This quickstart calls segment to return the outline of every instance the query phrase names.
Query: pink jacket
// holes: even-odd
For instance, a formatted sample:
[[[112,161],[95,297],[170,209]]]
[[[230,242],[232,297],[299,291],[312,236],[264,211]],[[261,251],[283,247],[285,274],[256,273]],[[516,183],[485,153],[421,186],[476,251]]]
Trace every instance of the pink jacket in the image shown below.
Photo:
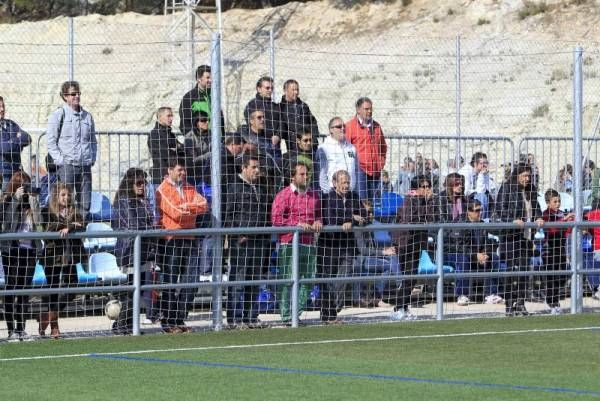
[[[320,202],[318,192],[310,190],[304,193],[300,193],[291,185],[278,192],[272,205],[271,218],[273,226],[295,226],[300,223],[305,223],[312,224],[317,221],[321,221]],[[300,244],[309,245],[313,244],[314,240],[314,233],[302,233],[300,236]],[[280,244],[290,244],[294,235],[291,233],[280,234]]]

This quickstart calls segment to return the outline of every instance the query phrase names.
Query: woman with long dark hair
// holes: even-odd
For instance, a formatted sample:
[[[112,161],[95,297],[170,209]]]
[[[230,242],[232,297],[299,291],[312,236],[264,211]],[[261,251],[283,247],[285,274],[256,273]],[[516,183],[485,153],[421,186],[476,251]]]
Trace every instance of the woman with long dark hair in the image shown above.
[[[501,258],[507,265],[509,271],[528,271],[530,264],[530,260],[533,255],[533,245],[534,229],[528,228],[523,228],[526,222],[535,222],[540,228],[543,224],[542,213],[537,200],[537,190],[532,181],[533,168],[526,163],[518,163],[513,169],[511,174],[501,187],[499,191],[496,203],[495,215],[502,222],[512,222],[520,228],[503,230],[499,247]],[[510,316],[528,314],[524,304],[527,282],[526,276],[506,277],[505,286],[505,296],[506,314]]]
[[[146,196],[147,174],[140,168],[129,168],[121,181],[113,202],[113,214],[112,227],[116,230],[144,230],[154,228],[154,214],[149,201]],[[134,237],[118,238],[115,250],[115,254],[118,263],[124,272],[128,274],[128,282],[133,284],[133,253]],[[133,329],[132,298],[130,292],[124,292],[118,295],[122,305],[121,313],[113,325],[113,333],[118,334],[131,334]],[[151,273],[150,269],[154,268],[155,254],[155,241],[150,238],[142,238],[141,264],[146,266],[145,273],[147,282]],[[144,295],[147,319],[158,320],[158,312],[152,308],[152,291],[147,291]]]
[[[86,256],[81,239],[66,239],[67,234],[84,230],[84,220],[76,209],[70,185],[60,182],[52,186],[48,208],[43,212],[45,231],[51,232],[59,232],[61,239],[46,240],[43,262],[49,288],[57,288],[61,286],[61,276],[64,284],[68,286],[77,281],[75,267],[76,263],[83,262]],[[65,301],[61,301],[59,293],[42,296],[42,303],[48,306],[48,313],[41,313],[39,320],[39,333],[42,337],[46,335],[46,328],[50,325],[52,337],[56,339],[60,337],[60,332],[58,322],[59,311],[65,306]],[[69,295],[68,299],[73,298]]]
[[[12,176],[8,184],[3,200],[3,224],[5,232],[14,233],[23,233],[41,230],[40,223],[39,199],[31,190],[31,179],[25,172],[17,171]],[[41,242],[37,240],[22,239],[6,241],[3,245],[6,285],[7,290],[28,288],[35,269],[37,249],[41,248]],[[29,338],[25,331],[26,309],[29,299],[29,295],[6,295],[4,301],[4,313],[8,331],[8,341],[25,340]]]

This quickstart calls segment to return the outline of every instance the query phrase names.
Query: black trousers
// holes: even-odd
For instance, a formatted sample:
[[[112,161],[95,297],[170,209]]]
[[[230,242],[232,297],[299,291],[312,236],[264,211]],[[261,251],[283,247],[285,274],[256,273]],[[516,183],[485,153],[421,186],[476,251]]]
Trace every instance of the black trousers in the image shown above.
[[[193,241],[189,239],[170,239],[159,246],[162,263],[160,266],[163,272],[163,282],[175,284],[183,280],[185,276],[189,274]],[[171,327],[183,325],[186,310],[192,306],[187,304],[185,297],[186,292],[173,289],[166,289],[162,291],[161,306],[161,310],[163,314],[162,327]]]
[[[33,275],[35,269],[36,253],[34,249],[15,247],[11,247],[7,255],[3,257],[5,268],[6,289],[23,289],[30,288]],[[23,332],[25,328],[27,306],[29,299],[29,295],[6,295],[4,301],[4,313],[8,331],[9,333],[16,332]]]
[[[354,247],[341,247],[334,244],[319,245],[319,253],[317,259],[317,278],[325,278],[348,277],[353,275],[354,261],[356,254]],[[320,297],[321,313],[321,321],[331,321],[336,319],[338,314],[344,306],[346,297],[346,292],[351,287],[348,283],[340,282],[335,282],[331,283],[321,283]]]
[[[240,243],[239,238],[233,239],[230,252],[230,263],[229,282],[243,281],[258,280],[262,277],[263,267],[268,266],[268,258],[270,247],[270,239],[263,236],[251,236],[244,242]],[[226,311],[228,323],[252,322],[257,320],[258,314],[258,306],[257,302],[260,289],[259,285],[231,286],[228,291],[228,297]]]
[[[525,272],[530,270],[530,260],[533,253],[533,242],[520,236],[508,236],[502,240],[499,247],[501,259],[507,263],[507,272]],[[512,308],[517,305],[523,305],[526,297],[528,282],[528,276],[524,275],[518,276],[507,276],[504,281],[504,286],[505,292],[504,297],[507,310]]]

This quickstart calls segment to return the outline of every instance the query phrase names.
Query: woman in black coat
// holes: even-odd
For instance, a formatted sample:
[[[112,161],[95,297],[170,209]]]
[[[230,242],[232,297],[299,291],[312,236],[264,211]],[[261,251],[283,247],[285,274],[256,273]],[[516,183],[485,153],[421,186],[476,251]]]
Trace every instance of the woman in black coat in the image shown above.
[[[509,271],[528,271],[530,264],[530,259],[533,255],[533,245],[534,229],[529,228],[523,229],[525,222],[535,222],[540,228],[543,224],[542,213],[537,200],[537,190],[531,181],[533,171],[530,165],[526,163],[518,163],[513,169],[511,174],[501,187],[499,191],[496,203],[495,214],[497,220],[505,222],[512,222],[520,228],[505,230],[501,234],[499,248],[502,261],[506,262]],[[506,315],[528,315],[524,305],[527,281],[527,276],[515,276],[506,278],[505,285]]]
[[[112,227],[116,230],[145,230],[154,228],[154,215],[149,201],[146,196],[146,173],[138,168],[129,168],[121,181],[113,203],[113,214]],[[133,255],[134,237],[118,238],[115,249],[115,254],[118,264],[124,272],[128,274],[128,283],[133,283],[133,268],[134,260]],[[113,325],[113,333],[118,334],[131,334],[133,329],[132,298],[130,292],[124,292],[119,295],[122,306],[120,315]],[[144,272],[147,283],[152,273],[151,269],[155,268],[155,241],[151,238],[142,238],[141,265],[149,268]],[[146,315],[149,320],[158,320],[158,312],[152,306],[152,290],[144,292],[144,298],[146,305]]]

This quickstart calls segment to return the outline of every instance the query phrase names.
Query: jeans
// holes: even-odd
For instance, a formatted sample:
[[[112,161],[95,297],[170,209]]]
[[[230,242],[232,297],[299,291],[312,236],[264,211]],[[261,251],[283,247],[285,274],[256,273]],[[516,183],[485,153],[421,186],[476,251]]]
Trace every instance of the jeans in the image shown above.
[[[357,176],[357,183],[359,198],[362,200],[372,200],[378,196],[381,192],[381,180],[380,175],[381,174],[377,173],[372,176],[367,174],[359,168],[358,168],[356,172]]]
[[[356,272],[356,275],[375,276],[390,276],[399,275],[401,271],[398,256],[367,256],[365,257],[360,257],[356,260],[360,265]],[[402,284],[401,279],[394,281],[378,281],[374,283],[375,291],[375,297],[383,300],[386,286],[398,289]],[[362,283],[355,283],[353,286],[353,300],[359,300],[362,296]]]
[[[454,267],[456,273],[463,273],[471,271],[471,261],[469,255],[460,253],[449,253],[444,255],[444,263]],[[470,278],[457,278],[455,284],[455,296],[457,297],[470,295]]]
[[[465,254],[452,253],[444,254],[444,263],[453,266],[456,273],[467,273],[473,271],[495,272],[506,271],[506,264],[500,263],[500,259],[496,254],[492,254],[492,258],[483,265],[473,262],[470,256]],[[499,291],[499,279],[496,277],[486,277],[484,280],[484,295],[498,295]],[[464,295],[468,297],[470,293],[470,278],[457,278],[455,284],[455,296],[459,296]]]
[[[90,210],[91,200],[92,181],[91,166],[84,166],[64,165],[58,167],[57,174],[60,182],[63,182],[70,187],[74,194],[75,194],[77,203],[82,216],[87,217]]]
[[[180,283],[200,283],[201,266],[200,263],[201,259],[202,245],[203,238],[197,238],[191,241],[192,245],[189,253],[189,257],[187,260],[187,273],[180,278]],[[183,301],[185,306],[184,310],[180,311],[180,321],[186,319],[190,309],[192,307],[195,296],[198,291],[197,287],[192,288],[182,288],[180,291],[180,297]]]
[[[584,265],[585,269],[595,269],[599,270],[599,274],[591,274],[587,275],[587,279],[591,290],[600,290],[600,253],[596,254],[599,256],[595,256],[596,252],[583,252]]]

